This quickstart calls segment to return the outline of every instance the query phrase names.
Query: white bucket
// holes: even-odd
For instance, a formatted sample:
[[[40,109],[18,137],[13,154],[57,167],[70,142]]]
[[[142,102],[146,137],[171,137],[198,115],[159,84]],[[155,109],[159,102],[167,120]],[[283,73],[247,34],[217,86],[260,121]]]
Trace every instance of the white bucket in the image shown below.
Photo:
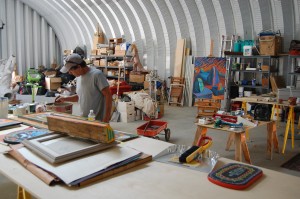
[[[239,87],[239,97],[243,97],[244,95],[244,87]]]
[[[252,56],[252,46],[244,46],[243,49],[243,55],[246,56]]]
[[[6,97],[0,97],[0,118],[7,118],[8,116],[8,98]]]

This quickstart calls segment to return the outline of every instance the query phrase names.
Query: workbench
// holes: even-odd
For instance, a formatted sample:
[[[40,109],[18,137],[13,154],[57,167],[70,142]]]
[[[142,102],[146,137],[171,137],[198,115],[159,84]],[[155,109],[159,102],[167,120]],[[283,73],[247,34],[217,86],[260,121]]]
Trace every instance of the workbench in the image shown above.
[[[259,100],[262,98],[256,98],[254,97],[250,98],[246,97],[242,97],[240,98],[232,99],[232,101],[237,101],[242,102],[242,108],[245,110],[247,110],[246,103],[252,103],[263,104],[267,104],[272,105],[272,108],[271,119],[274,119],[272,118],[276,109],[277,111],[277,116],[279,113],[278,108],[283,107],[287,107],[289,108],[289,112],[287,120],[286,128],[285,129],[283,145],[282,150],[282,154],[284,154],[286,146],[289,130],[291,130],[291,134],[292,148],[294,148],[294,143],[295,129],[294,125],[295,119],[294,110],[296,106],[295,105],[291,105],[287,103],[282,103],[266,101]]]
[[[299,189],[297,185],[300,184],[300,178],[293,176],[262,168],[264,176],[247,189],[243,190],[235,190],[222,187],[211,183],[207,178],[207,173],[184,168],[154,161],[136,167],[108,178],[103,179],[85,187],[77,188],[68,187],[62,184],[51,186],[47,185],[28,171],[16,161],[8,156],[0,154],[0,172],[6,176],[36,198],[50,199],[57,198],[84,198],[88,199],[93,198],[121,198],[149,198],[164,199],[168,198],[177,199],[187,198],[191,199],[195,198],[223,198],[238,199],[243,198],[248,199],[261,198],[284,199],[282,198],[299,199]],[[216,166],[216,168],[226,163],[235,162],[225,158],[220,158]],[[150,145],[147,150],[152,150]],[[136,142],[138,140],[131,140]]]
[[[242,161],[242,155],[241,151],[242,151],[246,162],[250,164],[252,163],[251,160],[249,151],[246,140],[246,131],[248,131],[252,129],[257,127],[244,126],[243,130],[236,130],[234,131],[230,130],[228,125],[224,125],[222,128],[218,128],[213,125],[215,124],[207,124],[207,125],[196,123],[197,127],[197,130],[195,134],[193,145],[196,145],[198,141],[201,137],[205,137],[208,129],[212,129],[224,132],[230,133],[228,137],[227,143],[226,146],[226,150],[230,150],[229,149],[234,139],[235,143],[235,160],[238,161]],[[276,128],[276,124],[274,121],[264,122],[259,122],[257,126],[263,126],[263,125],[267,126],[267,158],[272,159],[273,150],[279,154],[278,140]]]

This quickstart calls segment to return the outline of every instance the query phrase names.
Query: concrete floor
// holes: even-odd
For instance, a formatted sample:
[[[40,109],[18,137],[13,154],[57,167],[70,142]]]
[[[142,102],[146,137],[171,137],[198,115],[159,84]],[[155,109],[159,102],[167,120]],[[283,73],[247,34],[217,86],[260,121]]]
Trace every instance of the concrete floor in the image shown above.
[[[273,160],[266,159],[266,139],[267,131],[265,126],[262,126],[249,131],[250,138],[247,142],[253,165],[254,165],[270,169],[300,177],[300,172],[285,169],[280,166],[299,152],[300,146],[300,140],[295,140],[295,148],[291,149],[291,140],[288,139],[285,154],[278,153],[273,153]],[[176,107],[165,105],[165,112],[164,117],[160,119],[168,122],[168,127],[171,131],[171,137],[170,142],[175,144],[188,145],[192,144],[196,130],[195,119],[196,111],[196,107]],[[221,157],[225,157],[230,159],[234,159],[234,146],[232,146],[230,151],[225,151],[225,147],[228,134],[221,131],[213,130],[208,130],[208,135],[213,138],[213,144],[210,150],[216,151]],[[9,199],[16,198],[16,194],[17,186],[3,175],[0,173],[0,188],[1,198]],[[111,122],[111,125],[114,129],[132,133],[136,133],[136,128],[146,122],[141,120],[129,123],[123,123]],[[285,123],[281,123],[277,130],[280,150],[282,148],[283,142],[283,137],[282,135],[285,129]],[[47,101],[48,103],[53,102],[54,98],[45,98],[41,96],[37,96],[37,101],[43,102]],[[18,95],[16,99],[20,99],[24,102],[29,102],[31,97]],[[164,136],[160,136],[160,140],[164,140]],[[75,110],[78,106],[74,106]]]

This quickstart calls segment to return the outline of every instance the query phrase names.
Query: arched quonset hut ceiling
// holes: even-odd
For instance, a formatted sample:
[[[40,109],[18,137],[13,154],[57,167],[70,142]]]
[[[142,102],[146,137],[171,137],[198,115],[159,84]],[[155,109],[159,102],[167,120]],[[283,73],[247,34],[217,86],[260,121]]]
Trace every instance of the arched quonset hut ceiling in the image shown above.
[[[73,49],[77,46],[85,46],[88,55],[92,47],[93,34],[98,22],[105,35],[106,40],[110,38],[122,37],[128,42],[137,44],[144,65],[151,69],[158,69],[160,77],[165,78],[173,73],[174,58],[177,38],[186,38],[188,46],[191,50],[191,54],[195,56],[208,56],[210,49],[210,41],[214,40],[214,55],[219,57],[222,35],[238,35],[243,39],[254,39],[261,30],[269,30],[280,31],[284,37],[284,51],[288,50],[290,39],[300,39],[300,26],[299,17],[300,0],[38,0],[0,0],[0,5],[5,4],[5,8],[0,8],[1,19],[5,21],[8,27],[10,22],[16,21],[14,34],[11,38],[16,37],[15,41],[8,41],[2,56],[12,52],[16,53],[19,58],[18,62],[38,65],[52,59],[42,47],[34,44],[29,48],[31,40],[20,41],[18,32],[19,26],[24,27],[26,34],[26,27],[29,23],[35,32],[36,36],[43,35],[47,31],[52,30],[52,37],[57,38],[57,42],[41,42],[51,47],[57,53],[56,45],[60,47],[59,52],[65,49]],[[10,19],[8,11],[12,7],[14,11],[15,19]],[[25,16],[25,25],[18,19],[18,15]],[[25,49],[18,49],[19,42],[24,43]],[[49,24],[49,28],[42,27]],[[7,36],[9,31],[5,31]]]

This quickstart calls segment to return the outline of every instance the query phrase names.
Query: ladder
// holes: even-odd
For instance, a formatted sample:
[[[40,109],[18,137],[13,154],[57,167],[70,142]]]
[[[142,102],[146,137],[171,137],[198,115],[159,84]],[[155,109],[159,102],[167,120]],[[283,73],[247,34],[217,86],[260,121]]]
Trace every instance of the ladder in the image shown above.
[[[221,48],[220,53],[220,57],[224,57],[225,56],[224,53],[226,51],[232,52],[235,39],[235,35],[229,36],[222,35]]]

